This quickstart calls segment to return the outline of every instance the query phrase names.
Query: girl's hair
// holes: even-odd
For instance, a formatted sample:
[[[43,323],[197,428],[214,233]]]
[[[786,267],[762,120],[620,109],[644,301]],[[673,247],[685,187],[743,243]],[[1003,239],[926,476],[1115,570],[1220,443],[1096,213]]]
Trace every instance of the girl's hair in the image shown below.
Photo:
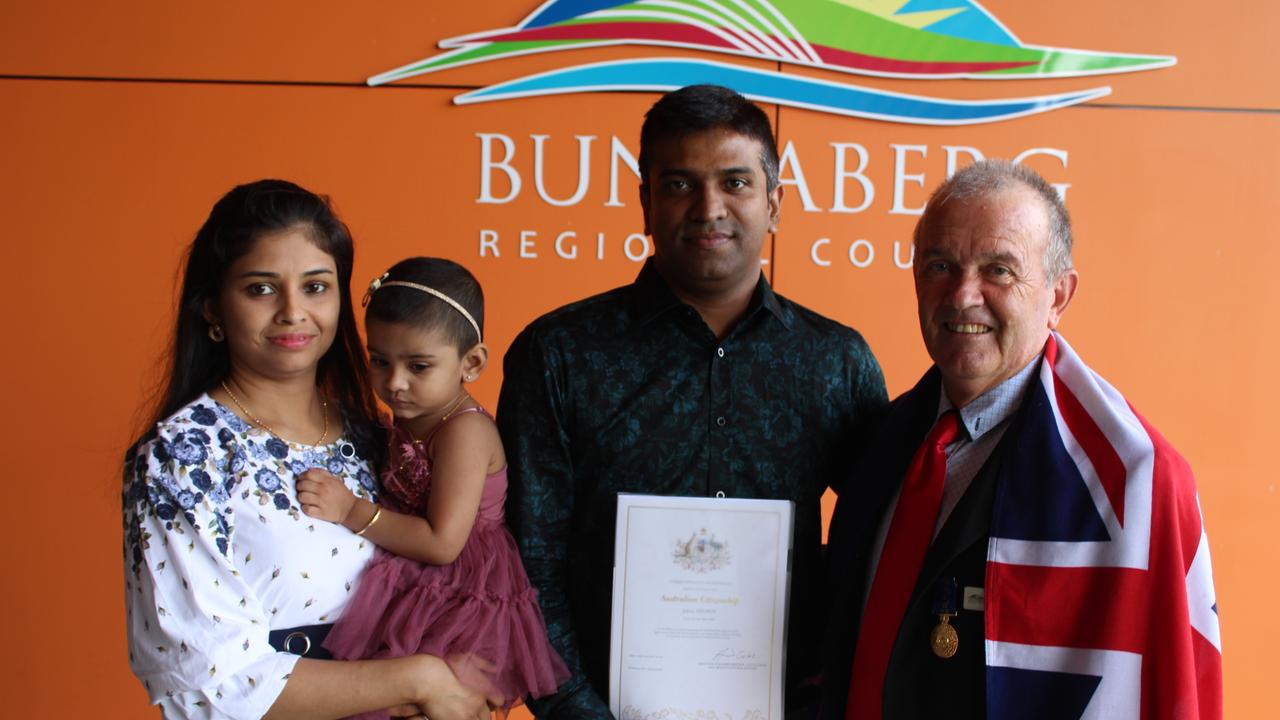
[[[318,363],[317,382],[331,398],[339,400],[357,437],[365,434],[374,424],[378,411],[367,378],[367,363],[355,321],[350,289],[354,252],[350,231],[334,212],[327,197],[315,194],[288,181],[265,179],[235,187],[218,200],[187,251],[173,340],[167,366],[167,381],[156,405],[153,421],[160,422],[226,377],[231,365],[227,343],[210,340],[204,312],[207,301],[218,299],[227,269],[236,260],[249,252],[261,236],[296,228],[304,232],[314,245],[335,260],[341,300],[335,341]],[[377,454],[379,445],[373,441],[361,451]]]
[[[396,262],[371,288],[366,311],[366,325],[370,320],[414,325],[424,329],[438,329],[444,332],[446,338],[461,354],[480,342],[484,325],[484,302],[482,289],[473,275],[462,266],[450,260],[439,258],[415,257]],[[394,284],[398,282],[411,283],[436,290],[461,305],[475,321],[475,326],[456,308],[426,291],[410,286]]]

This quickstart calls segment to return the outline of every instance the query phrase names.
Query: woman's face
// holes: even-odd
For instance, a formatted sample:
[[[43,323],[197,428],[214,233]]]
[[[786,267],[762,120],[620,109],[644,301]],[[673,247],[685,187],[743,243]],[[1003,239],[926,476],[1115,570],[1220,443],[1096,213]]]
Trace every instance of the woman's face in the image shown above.
[[[319,362],[334,340],[338,323],[341,293],[334,258],[311,242],[303,227],[260,236],[250,251],[233,262],[225,273],[220,295],[206,307],[206,318],[221,325],[226,335],[232,371],[241,376],[249,375],[269,380],[282,380],[300,376],[314,375]]]

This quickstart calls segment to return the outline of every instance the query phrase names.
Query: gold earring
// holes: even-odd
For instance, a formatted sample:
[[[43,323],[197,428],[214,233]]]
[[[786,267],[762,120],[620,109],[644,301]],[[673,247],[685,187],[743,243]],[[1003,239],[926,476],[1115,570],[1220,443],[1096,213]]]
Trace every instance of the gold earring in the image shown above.
[[[213,342],[218,343],[222,342],[225,338],[225,334],[219,323],[214,323],[209,326],[207,332],[208,336]]]

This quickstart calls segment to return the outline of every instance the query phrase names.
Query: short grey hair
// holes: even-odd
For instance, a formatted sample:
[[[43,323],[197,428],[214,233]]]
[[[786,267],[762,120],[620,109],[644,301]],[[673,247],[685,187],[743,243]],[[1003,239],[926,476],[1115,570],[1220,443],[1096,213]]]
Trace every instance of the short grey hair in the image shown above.
[[[1036,193],[1043,202],[1049,222],[1049,237],[1043,261],[1047,278],[1052,282],[1072,268],[1072,250],[1073,240],[1069,214],[1057,190],[1032,169],[1001,159],[991,159],[977,162],[964,168],[941,184],[932,194],[915,229],[913,241],[917,246],[924,237],[931,222],[949,202],[996,194],[1018,183]]]

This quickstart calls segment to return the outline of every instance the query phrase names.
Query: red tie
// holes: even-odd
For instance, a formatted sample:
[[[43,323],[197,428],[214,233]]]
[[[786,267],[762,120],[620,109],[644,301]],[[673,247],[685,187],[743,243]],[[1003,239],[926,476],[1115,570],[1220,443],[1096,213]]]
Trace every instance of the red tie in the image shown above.
[[[924,442],[917,450],[908,469],[881,554],[863,615],[855,653],[845,720],[881,719],[884,684],[888,661],[936,524],[946,475],[945,447],[957,438],[959,427],[957,411],[951,410],[941,416]]]

